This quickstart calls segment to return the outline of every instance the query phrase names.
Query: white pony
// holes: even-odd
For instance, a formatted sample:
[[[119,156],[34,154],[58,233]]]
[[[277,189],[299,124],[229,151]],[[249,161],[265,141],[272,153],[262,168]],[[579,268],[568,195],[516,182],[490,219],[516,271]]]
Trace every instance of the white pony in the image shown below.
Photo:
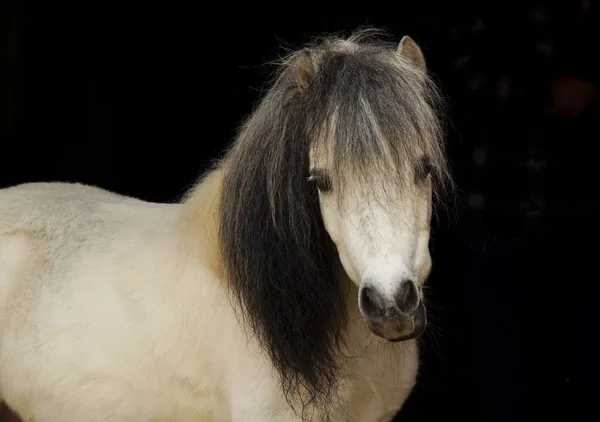
[[[416,339],[427,326],[422,286],[432,266],[428,246],[433,201],[450,182],[438,112],[439,97],[428,77],[421,49],[408,37],[393,45],[373,36],[377,31],[361,30],[347,38],[325,37],[284,59],[267,93],[242,127],[230,150],[178,205],[149,203],[80,184],[56,183],[25,184],[0,190],[0,397],[26,422],[148,421],[390,421],[398,411],[414,386],[419,365]]]

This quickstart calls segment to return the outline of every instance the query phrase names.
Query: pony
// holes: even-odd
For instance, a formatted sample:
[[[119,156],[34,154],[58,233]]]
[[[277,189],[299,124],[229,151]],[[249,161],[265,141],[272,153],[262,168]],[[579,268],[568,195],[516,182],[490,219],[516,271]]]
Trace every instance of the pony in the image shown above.
[[[388,421],[394,418],[415,386],[419,365],[417,340],[428,325],[423,287],[431,268],[429,240],[433,209],[452,183],[444,140],[442,98],[427,70],[422,50],[409,35],[394,43],[377,30],[360,28],[345,37],[329,33],[282,57],[265,93],[238,130],[234,140],[188,192],[176,203],[151,203],[84,184],[55,182],[21,184],[0,190],[0,394],[5,403],[25,421],[63,422],[130,421]]]

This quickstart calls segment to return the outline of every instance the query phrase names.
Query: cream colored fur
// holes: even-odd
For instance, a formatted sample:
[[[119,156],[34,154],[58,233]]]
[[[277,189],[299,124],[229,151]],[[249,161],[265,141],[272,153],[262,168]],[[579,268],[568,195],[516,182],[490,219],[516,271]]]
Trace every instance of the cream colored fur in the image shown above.
[[[183,204],[153,204],[77,184],[26,184],[0,191],[0,396],[26,421],[44,422],[155,421],[177,421],[288,422],[301,420],[289,408],[279,389],[278,379],[254,338],[248,338],[231,308],[216,250],[216,206],[222,175],[220,169],[207,176]],[[415,385],[418,363],[416,342],[390,343],[370,333],[358,310],[355,286],[348,295],[350,317],[347,352],[358,357],[343,362],[341,396],[347,403],[334,411],[334,421],[389,422]]]

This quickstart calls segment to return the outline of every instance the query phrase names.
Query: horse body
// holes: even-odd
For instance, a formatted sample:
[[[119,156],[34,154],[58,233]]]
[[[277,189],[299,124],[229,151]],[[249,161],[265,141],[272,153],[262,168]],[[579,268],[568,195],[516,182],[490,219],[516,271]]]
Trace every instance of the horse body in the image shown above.
[[[77,185],[35,184],[8,189],[0,195],[0,207],[2,216],[0,248],[4,262],[0,271],[2,340],[0,375],[0,389],[6,401],[26,420],[111,420],[111,415],[118,420],[155,420],[164,418],[184,403],[188,395],[176,393],[186,385],[177,386],[177,378],[186,376],[186,349],[178,350],[185,339],[173,330],[190,322],[180,318],[193,315],[171,311],[171,294],[182,293],[178,267],[180,258],[175,255],[176,235],[172,228],[179,207],[148,204]],[[186,307],[185,300],[179,300],[177,308]]]
[[[224,421],[243,422],[341,421],[380,422],[392,420],[414,387],[418,366],[416,338],[424,332],[427,320],[422,287],[432,267],[428,245],[433,203],[444,186],[451,186],[436,107],[440,97],[427,75],[421,49],[407,36],[397,44],[370,41],[370,31],[360,31],[347,39],[330,38],[287,56],[271,88],[245,123],[225,155],[178,204],[149,203],[89,186],[64,183],[33,183],[0,190],[0,397],[26,421]]]
[[[5,400],[24,420],[41,421],[159,420],[252,421],[297,421],[300,417],[289,408],[278,387],[278,379],[255,340],[247,338],[233,312],[219,275],[210,266],[211,258],[202,251],[211,247],[201,241],[214,235],[205,231],[211,206],[189,208],[189,204],[211,205],[220,174],[209,176],[186,204],[153,204],[117,195],[92,187],[73,184],[27,184],[0,191],[0,325],[2,332],[0,347],[0,390]],[[417,366],[416,346],[413,341],[393,346],[369,333],[357,313],[350,324],[348,352],[360,355],[343,369],[342,398],[352,403],[352,409],[344,407],[334,420],[379,421],[381,417],[392,418],[414,385]],[[198,246],[189,248],[191,240]]]

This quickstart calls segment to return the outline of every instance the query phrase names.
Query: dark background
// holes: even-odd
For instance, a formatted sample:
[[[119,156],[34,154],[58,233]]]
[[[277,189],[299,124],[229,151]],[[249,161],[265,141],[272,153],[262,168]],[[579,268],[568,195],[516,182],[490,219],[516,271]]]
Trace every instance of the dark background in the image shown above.
[[[394,11],[365,8],[361,14],[313,17],[300,14],[312,4],[277,4],[282,14],[256,13],[257,18],[230,5],[226,13],[207,6],[118,2],[54,2],[3,0],[0,7],[0,187],[34,181],[79,181],[152,201],[175,202],[233,137],[238,124],[249,113],[270,70],[262,64],[277,57],[281,44],[298,47],[312,36],[330,31],[348,31],[364,24],[387,27],[397,40],[409,33],[422,47],[429,67],[450,102],[449,152],[462,201],[454,219],[442,215],[432,234],[433,272],[429,283],[435,321],[423,340],[423,360],[420,381],[401,413],[401,420],[430,420],[440,417],[469,421],[564,420],[599,420],[598,324],[597,216],[598,202],[596,151],[600,129],[597,1],[493,3],[462,7],[454,2],[398,4]]]

